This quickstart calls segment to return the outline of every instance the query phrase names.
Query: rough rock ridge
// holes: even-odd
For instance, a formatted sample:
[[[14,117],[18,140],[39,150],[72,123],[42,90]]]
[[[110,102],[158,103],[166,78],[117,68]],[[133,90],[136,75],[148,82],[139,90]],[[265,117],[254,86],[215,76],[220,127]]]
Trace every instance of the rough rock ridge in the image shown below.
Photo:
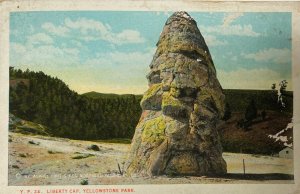
[[[141,101],[141,106],[143,110],[140,120],[136,128],[132,143],[127,166],[127,173],[152,176],[165,174],[168,175],[209,175],[222,174],[226,173],[226,164],[222,156],[222,149],[216,125],[218,121],[224,114],[225,97],[222,91],[222,88],[216,76],[216,71],[208,48],[200,32],[194,19],[189,16],[186,12],[175,12],[166,22],[157,44],[157,49],[150,66],[150,71],[147,77],[149,85],[149,89],[145,92]]]

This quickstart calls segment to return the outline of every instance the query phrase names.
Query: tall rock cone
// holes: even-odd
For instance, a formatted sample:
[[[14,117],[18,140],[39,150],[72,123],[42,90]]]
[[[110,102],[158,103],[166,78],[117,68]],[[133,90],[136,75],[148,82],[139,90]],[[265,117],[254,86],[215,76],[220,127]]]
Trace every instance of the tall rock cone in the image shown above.
[[[194,19],[189,16],[186,12],[175,12],[166,22],[157,45],[157,49],[150,67],[150,72],[147,76],[149,83],[149,89],[145,92],[141,101],[141,106],[143,110],[140,120],[136,128],[132,143],[127,166],[127,172],[129,175],[134,174],[150,176],[163,174],[170,175],[210,175],[223,174],[227,172],[226,163],[222,157],[222,149],[216,125],[219,119],[223,117],[225,104],[224,101],[225,97],[219,82],[216,77],[216,71],[208,48],[200,32]]]

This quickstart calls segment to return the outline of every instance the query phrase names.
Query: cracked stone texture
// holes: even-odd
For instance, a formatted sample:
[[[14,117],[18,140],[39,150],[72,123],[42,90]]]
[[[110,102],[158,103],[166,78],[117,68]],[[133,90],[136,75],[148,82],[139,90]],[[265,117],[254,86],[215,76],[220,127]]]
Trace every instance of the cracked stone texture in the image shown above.
[[[222,88],[216,76],[216,71],[208,48],[200,32],[194,19],[189,16],[186,12],[175,12],[166,22],[157,44],[157,49],[150,66],[150,71],[147,77],[149,85],[149,89],[145,92],[141,101],[141,106],[143,110],[140,120],[136,128],[131,147],[127,164],[127,173],[131,175],[135,174],[144,176],[169,175],[193,175],[197,176],[223,174],[227,172],[226,163],[222,157],[222,149],[216,125],[219,119],[223,117],[225,105],[225,97],[223,93]]]

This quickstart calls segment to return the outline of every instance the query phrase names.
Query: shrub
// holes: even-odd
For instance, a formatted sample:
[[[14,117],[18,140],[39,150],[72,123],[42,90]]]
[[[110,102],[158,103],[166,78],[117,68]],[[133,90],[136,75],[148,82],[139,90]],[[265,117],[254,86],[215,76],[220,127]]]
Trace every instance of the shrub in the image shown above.
[[[231,118],[231,109],[228,103],[226,103],[225,108],[224,117],[223,115],[223,120],[226,121]]]
[[[245,118],[247,121],[251,121],[257,117],[257,110],[255,102],[252,98],[246,110],[245,114]]]
[[[88,179],[85,179],[81,180],[80,184],[83,185],[88,185]]]

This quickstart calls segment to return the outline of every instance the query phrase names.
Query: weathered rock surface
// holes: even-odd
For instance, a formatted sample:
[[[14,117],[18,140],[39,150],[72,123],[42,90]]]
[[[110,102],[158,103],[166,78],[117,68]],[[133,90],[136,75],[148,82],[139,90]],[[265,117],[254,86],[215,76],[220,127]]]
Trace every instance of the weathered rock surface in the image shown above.
[[[223,117],[225,104],[222,89],[216,77],[216,71],[208,48],[199,30],[195,21],[185,12],[175,12],[167,21],[159,39],[156,52],[150,65],[150,72],[147,76],[149,83],[149,88],[145,93],[141,101],[141,106],[143,110],[141,117],[136,129],[131,146],[127,169],[128,174],[150,175],[148,176],[165,174],[174,175],[207,175],[222,174],[226,173],[226,164],[222,156],[222,150],[216,125],[219,119]]]
[[[86,148],[89,150],[98,151],[100,151],[100,150],[99,146],[98,146],[94,144],[90,145]]]

